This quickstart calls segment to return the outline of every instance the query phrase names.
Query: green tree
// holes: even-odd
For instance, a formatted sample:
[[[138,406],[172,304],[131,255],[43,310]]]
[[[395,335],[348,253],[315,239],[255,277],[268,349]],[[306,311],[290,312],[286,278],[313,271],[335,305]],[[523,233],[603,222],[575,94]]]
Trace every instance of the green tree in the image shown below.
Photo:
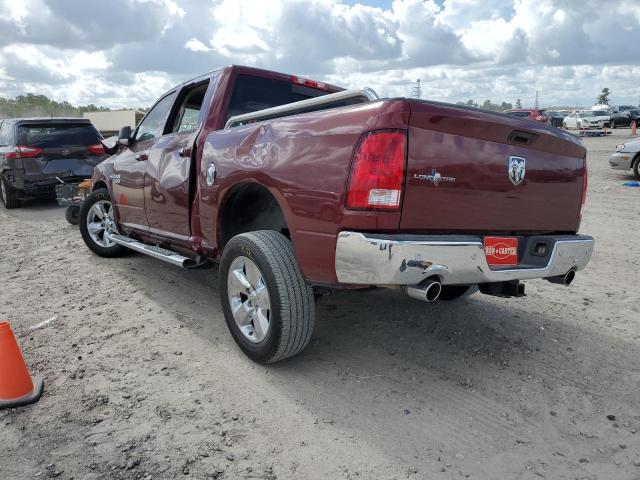
[[[609,96],[611,92],[610,92],[609,88],[604,87],[598,96],[596,100],[596,104],[601,105],[609,105]]]
[[[516,100],[516,104],[515,108],[518,109],[523,109],[522,104],[520,99],[518,99]]]
[[[24,95],[20,95],[13,99],[0,98],[0,118],[24,117],[35,116],[52,116],[57,117],[62,116],[81,117],[84,112],[91,111],[108,111],[111,109],[104,107],[100,107],[93,104],[77,107],[66,101],[59,102],[52,100],[45,96],[29,93]]]

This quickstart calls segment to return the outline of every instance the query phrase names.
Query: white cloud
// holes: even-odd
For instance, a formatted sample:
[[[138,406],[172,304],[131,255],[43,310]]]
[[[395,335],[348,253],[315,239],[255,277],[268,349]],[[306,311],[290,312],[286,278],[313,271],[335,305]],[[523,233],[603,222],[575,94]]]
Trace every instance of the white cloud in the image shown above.
[[[110,106],[147,105],[171,85],[224,64],[239,63],[308,76],[346,86],[371,86],[384,95],[408,95],[416,78],[421,78],[425,97],[448,101],[470,99],[531,103],[538,89],[544,102],[550,104],[589,104],[604,86],[611,88],[613,102],[636,104],[640,99],[638,40],[640,36],[640,3],[635,0],[621,0],[611,3],[595,0],[394,0],[387,9],[341,0],[116,0],[107,3],[100,0],[0,0],[0,96],[7,97],[26,92],[43,93],[55,98]]]

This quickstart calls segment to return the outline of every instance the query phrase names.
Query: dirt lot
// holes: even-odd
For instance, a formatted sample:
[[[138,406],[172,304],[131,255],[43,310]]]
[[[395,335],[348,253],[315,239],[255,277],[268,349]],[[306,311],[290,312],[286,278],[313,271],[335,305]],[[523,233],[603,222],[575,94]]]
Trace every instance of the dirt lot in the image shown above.
[[[407,479],[640,479],[640,307],[637,300],[640,265],[640,190],[621,186],[631,175],[608,169],[607,157],[630,130],[618,130],[615,137],[588,139],[590,183],[582,230],[597,237],[597,247],[591,264],[568,289],[542,281],[528,281],[526,299],[499,299],[478,294],[460,302],[426,305],[387,291],[339,292],[319,302],[317,330],[307,351],[290,361],[266,368],[252,363],[239,352],[227,331],[218,299],[217,271],[184,271],[140,255],[114,260],[99,259],[85,248],[76,229],[65,222],[62,209],[42,202],[9,212],[0,208],[0,318],[9,318],[32,371],[46,377],[45,392],[39,404],[0,413],[0,479],[41,478]],[[34,332],[28,327],[55,316],[53,322]]]

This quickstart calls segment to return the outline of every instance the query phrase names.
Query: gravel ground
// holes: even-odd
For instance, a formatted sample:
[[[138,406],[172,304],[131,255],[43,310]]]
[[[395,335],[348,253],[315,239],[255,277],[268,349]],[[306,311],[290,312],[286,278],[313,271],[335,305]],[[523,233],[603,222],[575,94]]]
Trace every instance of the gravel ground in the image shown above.
[[[319,301],[315,336],[306,351],[295,359],[270,367],[255,365],[239,352],[227,331],[218,299],[217,270],[183,271],[142,255],[109,261],[92,255],[55,205],[40,202],[12,212],[0,209],[0,317],[9,319],[31,370],[46,378],[44,395],[38,404],[0,412],[0,479],[42,478],[403,479],[640,479],[640,320],[637,289],[640,266],[640,190],[621,186],[631,175],[608,169],[607,156],[630,130],[617,130],[614,137],[586,139],[591,183],[581,231],[597,237],[596,251],[590,265],[568,289],[542,281],[527,281],[527,298],[501,299],[478,294],[458,302],[426,305],[389,291],[338,292]],[[29,326],[56,317],[42,330],[30,331]]]

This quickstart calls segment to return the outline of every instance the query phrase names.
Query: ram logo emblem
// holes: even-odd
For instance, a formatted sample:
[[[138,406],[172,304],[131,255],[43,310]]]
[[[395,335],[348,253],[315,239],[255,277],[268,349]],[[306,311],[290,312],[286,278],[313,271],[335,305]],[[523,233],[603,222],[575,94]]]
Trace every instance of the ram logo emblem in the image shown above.
[[[509,156],[508,167],[508,175],[510,180],[512,184],[517,186],[522,183],[525,177],[525,166],[526,160],[522,157],[513,156]]]

